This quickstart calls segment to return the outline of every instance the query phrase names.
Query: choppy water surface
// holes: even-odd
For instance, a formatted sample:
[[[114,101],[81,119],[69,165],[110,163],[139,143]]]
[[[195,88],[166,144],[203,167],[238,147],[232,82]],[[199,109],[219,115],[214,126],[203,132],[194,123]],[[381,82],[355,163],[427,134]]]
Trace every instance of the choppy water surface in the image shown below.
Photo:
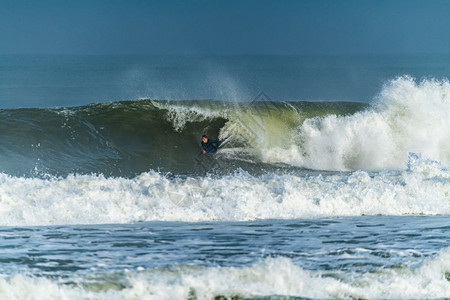
[[[217,295],[246,297],[273,296],[332,297],[336,296],[365,297],[393,296],[407,299],[413,295],[407,290],[395,290],[398,278],[409,277],[411,288],[418,285],[424,293],[415,296],[434,295],[448,295],[450,284],[447,280],[450,273],[448,244],[449,217],[443,216],[404,216],[400,217],[373,216],[369,217],[355,217],[287,220],[265,220],[249,222],[206,222],[198,223],[156,222],[116,225],[95,225],[32,227],[2,227],[0,233],[1,264],[3,272],[1,286],[17,284],[19,274],[20,280],[32,285],[36,282],[58,287],[59,292],[67,291],[88,297],[106,297],[127,298],[133,289],[141,297],[160,297],[168,299],[182,295],[187,298],[190,294],[202,299]],[[312,282],[331,280],[334,285],[321,288]],[[421,277],[430,276],[428,284],[422,285]],[[433,285],[433,280],[441,281],[441,290]],[[226,278],[227,286],[221,286],[222,278]]]

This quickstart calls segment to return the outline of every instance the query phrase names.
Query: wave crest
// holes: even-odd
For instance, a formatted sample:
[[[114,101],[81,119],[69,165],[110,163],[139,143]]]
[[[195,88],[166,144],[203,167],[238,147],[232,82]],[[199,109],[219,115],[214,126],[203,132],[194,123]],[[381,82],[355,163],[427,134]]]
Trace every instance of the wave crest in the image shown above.
[[[421,153],[425,157],[439,161],[446,166],[450,166],[450,85],[448,81],[426,80],[417,84],[411,77],[400,77],[386,85],[375,103],[370,109],[347,116],[337,116],[333,115],[317,118],[308,119],[295,131],[296,143],[292,145],[295,150],[293,155],[282,155],[277,157],[287,158],[283,162],[308,168],[328,170],[367,170],[400,169],[405,168],[409,152]]]

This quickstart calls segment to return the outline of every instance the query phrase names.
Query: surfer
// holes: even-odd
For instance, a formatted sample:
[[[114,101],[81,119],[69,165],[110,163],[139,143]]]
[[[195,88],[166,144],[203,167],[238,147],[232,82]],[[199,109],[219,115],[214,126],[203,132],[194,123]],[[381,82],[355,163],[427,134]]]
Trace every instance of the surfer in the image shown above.
[[[201,172],[205,175],[210,172],[215,168],[220,167],[220,166],[217,160],[214,156],[218,151],[221,145],[227,138],[215,140],[209,139],[206,135],[202,135],[201,146],[202,150],[195,159],[196,160]]]
[[[201,143],[202,149],[202,154],[213,154],[217,153],[218,150],[220,145],[225,139],[216,140],[212,140],[207,137],[206,135],[202,135],[202,139]]]

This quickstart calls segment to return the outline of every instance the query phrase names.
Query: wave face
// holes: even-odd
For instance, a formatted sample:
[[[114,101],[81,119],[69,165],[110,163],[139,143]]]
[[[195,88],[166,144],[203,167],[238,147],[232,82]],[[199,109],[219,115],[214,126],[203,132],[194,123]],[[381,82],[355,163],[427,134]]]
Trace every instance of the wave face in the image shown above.
[[[2,134],[0,138],[0,171],[9,175],[34,177],[43,175],[66,176],[73,173],[80,174],[94,173],[107,175],[132,177],[148,170],[155,170],[180,174],[202,174],[206,171],[202,163],[201,168],[195,159],[200,151],[200,136],[205,133],[215,138],[220,135],[230,136],[228,148],[218,155],[221,166],[218,171],[228,172],[240,168],[259,168],[258,164],[265,163],[260,158],[262,143],[282,143],[283,139],[307,117],[337,113],[348,113],[359,109],[363,105],[348,103],[272,103],[268,106],[264,104],[236,104],[214,101],[187,101],[175,102],[143,100],[104,104],[98,104],[81,107],[54,109],[20,109],[0,111]],[[264,133],[267,135],[260,140],[256,138]]]
[[[292,168],[338,171],[360,170],[371,171],[390,169],[405,169],[409,152],[420,153],[423,157],[438,161],[445,167],[450,166],[450,84],[446,81],[429,80],[417,83],[410,77],[402,77],[388,83],[371,106],[359,103],[326,102],[274,102],[236,103],[213,101],[159,101],[145,100],[91,105],[82,107],[53,109],[20,109],[0,111],[2,134],[0,138],[0,172],[16,176],[29,176],[81,174],[93,173],[106,175],[132,177],[149,170],[188,175],[200,175],[210,171],[226,174],[242,169],[254,174],[258,172]],[[205,133],[212,137],[229,137],[213,164],[207,160],[200,162],[196,161],[199,151],[199,137]]]

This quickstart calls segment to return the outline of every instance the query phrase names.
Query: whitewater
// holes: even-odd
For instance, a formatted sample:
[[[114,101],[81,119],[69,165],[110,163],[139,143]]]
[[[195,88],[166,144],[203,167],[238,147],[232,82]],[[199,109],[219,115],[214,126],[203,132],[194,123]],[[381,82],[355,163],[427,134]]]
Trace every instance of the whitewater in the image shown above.
[[[409,169],[402,171],[387,171],[376,173],[361,171],[349,173],[312,176],[284,175],[271,174],[258,176],[253,176],[245,172],[220,177],[178,178],[168,178],[162,174],[151,171],[130,179],[122,178],[106,178],[101,175],[71,175],[65,178],[42,179],[38,178],[20,178],[3,175],[0,178],[1,207],[0,205],[1,226],[77,224],[122,223],[149,221],[183,221],[187,222],[210,221],[245,221],[265,219],[287,219],[367,215],[450,214],[450,172],[443,169],[437,162],[425,161],[416,155],[411,153]]]
[[[51,105],[57,96],[48,95],[47,107],[11,107],[0,110],[0,297],[4,299],[394,299],[425,299],[450,297],[450,275],[448,235],[450,208],[450,82],[444,78],[383,75],[382,87],[371,102],[346,101],[330,88],[324,94],[337,96],[333,101],[303,101],[292,99],[252,99],[242,86],[257,86],[250,79],[267,58],[255,58],[256,62],[241,57],[228,60],[229,65],[246,69],[245,77],[219,76],[227,89],[196,89],[204,75],[180,58],[176,63],[188,76],[199,97],[189,88],[184,97],[159,97],[137,96],[118,102],[114,97],[77,105]],[[54,61],[93,76],[111,62],[92,58],[77,58],[72,62],[59,58]],[[203,133],[214,138],[228,138],[216,156],[200,156],[200,138]],[[61,92],[74,85],[80,94],[83,78],[64,83],[49,71]],[[173,68],[169,60],[155,63],[149,59],[141,63],[150,69],[157,66],[170,76]],[[97,95],[122,95],[102,81]],[[23,85],[14,93],[33,98],[34,87]],[[296,57],[271,59],[299,61],[313,67],[315,62]],[[267,86],[273,87],[276,74],[285,74],[274,69]],[[119,77],[114,69],[104,76],[110,79]],[[299,91],[294,87],[279,94],[292,95]],[[283,80],[294,86],[288,73]],[[129,66],[127,58],[114,58]],[[79,98],[79,94],[69,94],[68,99]],[[91,66],[95,71],[84,70],[82,66]],[[14,84],[9,83],[7,90],[14,90]],[[52,59],[45,63],[54,67]],[[0,82],[0,92],[6,88]]]

